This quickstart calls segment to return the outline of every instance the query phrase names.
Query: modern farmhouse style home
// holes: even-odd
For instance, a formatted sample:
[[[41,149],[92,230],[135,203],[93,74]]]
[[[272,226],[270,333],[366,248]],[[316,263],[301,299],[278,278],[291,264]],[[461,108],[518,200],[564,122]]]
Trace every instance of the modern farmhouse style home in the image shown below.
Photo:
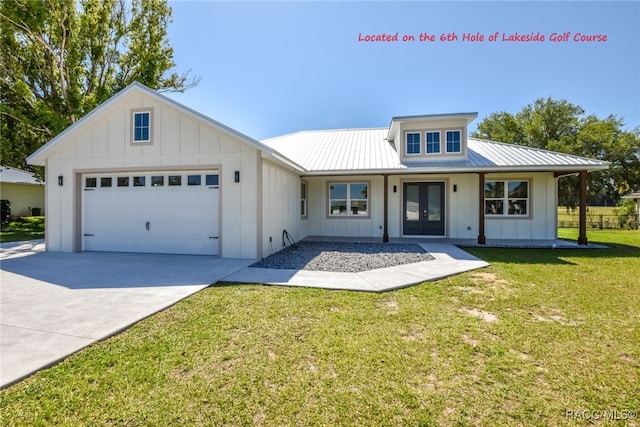
[[[441,114],[391,118],[390,127],[301,132],[260,142],[184,106],[136,82],[121,91],[30,156],[29,164],[46,166],[46,246],[48,251],[108,251],[215,255],[228,258],[262,258],[280,249],[284,229],[296,240],[309,236],[378,238],[386,242],[390,237],[468,239],[483,243],[488,239],[555,240],[557,235],[557,178],[567,174],[580,174],[584,213],[586,172],[608,168],[607,162],[469,137],[466,129],[477,113]],[[587,243],[583,220],[580,243]]]

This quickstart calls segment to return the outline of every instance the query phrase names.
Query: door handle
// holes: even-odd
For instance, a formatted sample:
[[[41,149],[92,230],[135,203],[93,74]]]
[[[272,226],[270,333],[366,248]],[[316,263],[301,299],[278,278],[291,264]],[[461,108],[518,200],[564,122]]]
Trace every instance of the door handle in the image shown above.
[[[148,220],[145,225],[146,230],[149,231],[150,229],[150,223]]]
[[[423,214],[426,218],[428,214],[427,215],[427,210],[425,210],[427,209],[423,210]]]

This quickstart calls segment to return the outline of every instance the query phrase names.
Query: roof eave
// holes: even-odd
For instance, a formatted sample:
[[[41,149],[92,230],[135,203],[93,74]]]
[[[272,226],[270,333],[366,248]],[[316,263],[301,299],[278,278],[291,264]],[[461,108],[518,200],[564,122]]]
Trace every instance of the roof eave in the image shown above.
[[[33,153],[27,157],[27,163],[32,165],[41,166],[45,166],[46,154],[56,145],[58,141],[62,139],[91,118],[108,107],[122,97],[131,90],[136,89],[155,97],[181,110],[195,118],[206,122],[215,126],[227,134],[241,139],[261,152],[274,153],[274,150],[259,141],[248,136],[184,105],[138,82],[134,82],[129,85],[103,103],[99,105],[78,121],[66,129]]]
[[[304,176],[326,176],[331,175],[335,176],[346,175],[397,175],[420,174],[444,174],[449,173],[453,174],[470,173],[498,173],[521,172],[552,172],[556,173],[563,172],[567,174],[572,174],[584,170],[590,172],[598,170],[604,170],[608,168],[608,164],[602,165],[574,165],[560,166],[556,165],[538,166],[496,166],[474,167],[416,167],[394,168],[363,169],[341,170],[311,170],[306,172]]]
[[[404,116],[400,116],[392,117],[389,127],[389,130],[387,136],[388,141],[399,124],[404,122],[419,121],[435,119],[446,119],[451,118],[455,119],[462,118],[466,118],[466,126],[478,117],[478,112],[464,112],[462,113],[453,113],[431,114],[424,115]]]
[[[26,158],[27,164],[38,166],[45,166],[46,154],[56,146],[58,141],[62,139],[91,118],[115,102],[122,97],[134,87],[146,88],[147,87],[137,82],[134,82],[129,85],[108,99],[103,103],[97,106],[87,114],[60,133],[46,143]]]
[[[26,185],[39,186],[43,186],[44,184],[44,182],[36,182],[38,183],[30,182],[26,182],[8,181],[0,181],[1,184],[9,184]]]
[[[262,158],[272,159],[278,163],[298,173],[302,174],[306,174],[308,171],[302,166],[283,155],[272,149],[268,153],[263,151]]]

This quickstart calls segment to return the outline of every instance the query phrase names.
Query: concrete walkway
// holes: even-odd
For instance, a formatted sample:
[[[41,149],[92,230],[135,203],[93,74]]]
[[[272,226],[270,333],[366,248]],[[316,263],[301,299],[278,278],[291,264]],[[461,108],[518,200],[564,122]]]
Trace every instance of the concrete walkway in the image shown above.
[[[1,244],[0,258],[0,388],[7,386],[37,371],[53,364],[96,341],[113,335],[142,319],[168,307],[230,274],[251,264],[252,260],[223,259],[200,256],[154,255],[107,253],[45,253],[43,242],[25,242],[18,244]]]
[[[427,281],[431,281],[490,265],[451,244],[437,243],[420,243],[421,247],[435,258],[432,260],[355,273],[344,273],[298,270],[255,268],[249,267],[238,271],[224,278],[225,282],[252,283],[259,283],[273,285],[291,286],[375,292],[382,292],[406,287]]]

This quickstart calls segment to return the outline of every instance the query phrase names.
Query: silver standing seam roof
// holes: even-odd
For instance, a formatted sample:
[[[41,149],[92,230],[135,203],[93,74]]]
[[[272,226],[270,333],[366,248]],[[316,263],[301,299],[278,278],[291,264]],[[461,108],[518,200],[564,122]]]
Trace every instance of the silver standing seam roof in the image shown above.
[[[309,175],[331,174],[402,173],[447,173],[506,171],[548,171],[572,173],[581,170],[598,170],[608,168],[608,162],[534,148],[472,138],[468,138],[466,158],[460,158],[401,161],[395,145],[386,140],[389,128],[375,128],[373,129],[353,129],[310,131],[305,131],[265,140],[261,142],[270,147],[303,167]]]
[[[23,170],[11,167],[5,166],[0,166],[0,182],[3,183],[26,184],[33,185],[44,185],[44,183],[36,178],[33,173],[28,172]]]
[[[394,117],[390,127],[381,128],[310,131],[300,132],[260,141],[254,139],[181,104],[135,81],[116,94],[26,158],[29,164],[44,166],[46,159],[59,143],[78,128],[129,92],[138,91],[178,108],[184,113],[215,127],[224,132],[237,137],[261,151],[263,157],[270,158],[302,175],[379,174],[424,173],[451,173],[503,171],[553,171],[559,173],[572,173],[582,170],[596,170],[609,168],[607,162],[533,148],[469,138],[465,157],[410,161],[401,161],[395,145],[387,140],[391,128],[402,122],[448,117],[465,118],[470,123],[478,113],[434,114],[430,115]],[[39,184],[35,180],[29,183]]]

